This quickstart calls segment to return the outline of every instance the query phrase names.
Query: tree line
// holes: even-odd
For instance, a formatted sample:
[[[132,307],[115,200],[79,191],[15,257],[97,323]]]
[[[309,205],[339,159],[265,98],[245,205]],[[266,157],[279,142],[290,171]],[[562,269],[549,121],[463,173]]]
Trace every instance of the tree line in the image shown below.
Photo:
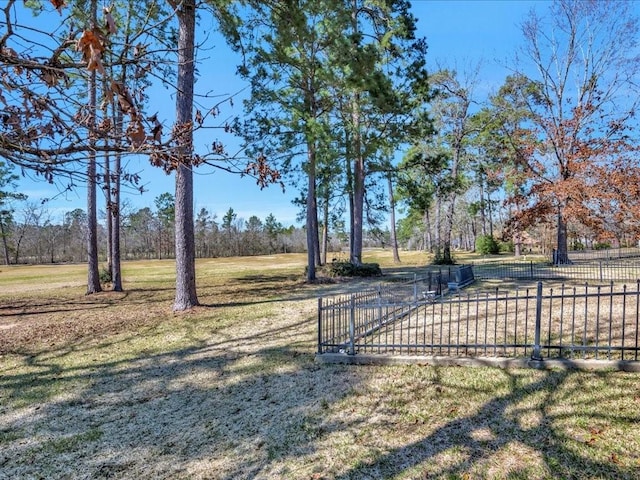
[[[79,208],[65,213],[60,221],[55,219],[45,206],[26,201],[15,213],[10,222],[3,221],[2,257],[5,264],[36,263],[87,262],[87,212]],[[202,207],[196,215],[194,225],[196,256],[204,258],[259,255],[298,252],[304,251],[304,231],[293,226],[285,227],[270,214],[263,221],[254,215],[247,219],[239,218],[231,207],[220,220]],[[175,258],[175,203],[171,194],[167,193],[155,198],[155,208],[145,207],[135,210],[124,205],[120,216],[121,259],[158,259]],[[99,256],[102,267],[107,268],[109,259],[107,252],[108,237],[106,212],[100,212],[97,232]]]
[[[78,208],[67,212],[59,219],[46,206],[24,200],[16,205],[11,218],[5,217],[0,220],[2,231],[2,259],[4,264],[38,264],[87,261],[87,215],[85,210]],[[261,219],[254,215],[246,219],[239,217],[232,207],[220,218],[205,208],[201,208],[196,214],[194,224],[196,258],[267,255],[283,253],[301,253],[306,251],[306,234],[304,228],[292,225],[284,226],[272,213]],[[152,259],[175,259],[175,203],[171,193],[165,193],[155,198],[154,207],[132,208],[125,202],[121,210],[120,221],[122,259],[129,260]],[[107,212],[101,211],[99,217],[97,237],[99,256],[103,268],[108,270],[108,252]],[[348,251],[348,235],[344,232],[334,232],[328,242],[332,257],[343,257],[343,251]],[[378,247],[388,245],[389,231],[365,231],[364,247]]]
[[[350,263],[360,264],[367,234],[375,233],[394,249],[394,258],[400,262],[399,241],[410,241],[433,253],[437,263],[452,263],[454,248],[473,248],[478,237],[501,237],[518,255],[526,244],[548,249],[547,232],[555,229],[553,244],[559,262],[567,261],[571,242],[614,239],[619,243],[632,241],[640,230],[636,122],[638,67],[636,18],[632,2],[556,0],[545,15],[533,10],[521,23],[522,45],[508,65],[511,73],[489,98],[478,96],[479,69],[427,63],[427,40],[416,36],[416,20],[406,0],[320,0],[272,1],[118,0],[99,10],[97,0],[33,0],[25,4],[33,13],[46,15],[57,9],[62,19],[52,32],[28,24],[12,0],[3,9],[0,60],[3,88],[0,101],[5,106],[0,123],[0,154],[8,163],[71,190],[80,182],[88,185],[86,220],[88,293],[99,291],[97,190],[105,191],[107,251],[115,289],[121,289],[122,183],[137,186],[141,178],[126,171],[122,160],[130,155],[146,156],[151,164],[175,175],[172,236],[177,276],[175,310],[196,306],[195,266],[198,222],[193,207],[193,169],[211,167],[254,178],[259,187],[284,183],[299,192],[298,203],[305,218],[307,280],[315,281],[316,268],[326,262],[331,235],[346,234]],[[233,99],[195,90],[198,38],[197,19],[213,19],[222,37],[240,56],[237,74],[251,86],[241,115],[231,118],[219,114]],[[175,93],[175,116],[169,133],[164,130],[167,120],[147,113],[154,101],[146,93],[153,82],[162,82]],[[193,138],[212,130],[242,138],[246,146],[240,156],[230,154],[219,139],[196,149]],[[0,205],[8,221],[12,173],[5,172]],[[407,215],[396,222],[396,209],[402,209]]]

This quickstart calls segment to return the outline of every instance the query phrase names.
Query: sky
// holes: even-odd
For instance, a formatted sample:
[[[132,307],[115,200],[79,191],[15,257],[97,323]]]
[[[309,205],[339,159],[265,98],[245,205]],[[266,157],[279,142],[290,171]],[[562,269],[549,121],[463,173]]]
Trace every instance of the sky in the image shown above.
[[[411,9],[418,20],[417,36],[425,37],[428,45],[427,64],[429,69],[434,70],[440,65],[462,72],[478,66],[480,70],[477,92],[479,101],[496,90],[509,72],[505,67],[523,41],[519,25],[531,8],[544,12],[551,2],[545,0],[504,0],[500,1],[466,0],[413,0]],[[288,186],[284,193],[277,184],[261,190],[250,177],[243,178],[207,167],[194,170],[194,208],[196,213],[203,207],[219,219],[232,207],[237,216],[246,220],[253,215],[263,220],[271,213],[285,226],[300,224],[295,220],[299,209],[290,202],[298,195],[294,188]],[[235,75],[238,58],[221,42],[217,42],[214,47],[199,53],[202,62],[198,65],[199,77],[196,89],[222,95],[234,94],[247,86]],[[129,160],[129,169],[140,173],[146,193],[124,192],[123,199],[135,210],[145,207],[154,208],[154,198],[165,192],[174,193],[174,176],[150,166],[146,159]],[[86,191],[82,187],[48,201],[46,205],[53,218],[59,220],[65,212],[86,206]],[[149,91],[153,101],[147,110],[151,113],[157,110],[167,132],[170,128],[175,98],[163,87],[158,86]],[[21,178],[18,189],[27,195],[30,202],[40,203],[41,199],[53,197],[58,193],[54,186]],[[222,141],[230,152],[238,148],[239,141],[229,135],[210,133],[206,139],[195,140],[204,144],[216,140]],[[221,108],[222,116],[242,115],[242,101],[237,97],[232,108],[228,103]],[[214,25],[204,20],[200,27],[202,32],[212,31]],[[58,13],[53,11],[42,13],[59,19]],[[104,209],[104,200],[99,194],[99,208]],[[15,213],[20,218],[20,207]]]

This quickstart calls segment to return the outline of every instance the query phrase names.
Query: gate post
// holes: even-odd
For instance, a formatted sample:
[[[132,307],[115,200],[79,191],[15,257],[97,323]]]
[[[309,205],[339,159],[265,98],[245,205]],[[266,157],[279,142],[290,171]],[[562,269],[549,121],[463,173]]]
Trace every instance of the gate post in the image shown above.
[[[349,325],[349,342],[348,355],[355,355],[355,297],[352,293],[351,298],[350,312]]]
[[[536,303],[535,322],[535,327],[534,342],[533,353],[531,359],[537,361],[542,361],[543,359],[541,355],[541,327],[542,305],[542,282],[538,282],[537,287]]]

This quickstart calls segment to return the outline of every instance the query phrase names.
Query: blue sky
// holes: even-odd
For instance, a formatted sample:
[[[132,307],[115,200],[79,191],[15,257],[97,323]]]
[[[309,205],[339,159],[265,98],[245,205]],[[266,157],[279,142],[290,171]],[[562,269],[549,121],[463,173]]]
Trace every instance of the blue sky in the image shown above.
[[[520,22],[532,7],[545,12],[550,3],[546,0],[528,1],[472,1],[414,0],[412,9],[418,20],[418,35],[426,37],[429,48],[427,62],[431,70],[438,64],[462,71],[470,65],[480,64],[480,82],[477,87],[479,98],[497,89],[509,72],[505,67],[521,43]],[[231,206],[240,218],[247,219],[254,214],[263,220],[270,212],[284,225],[294,224],[298,208],[290,203],[296,192],[290,186],[285,193],[276,185],[261,191],[251,178],[242,178],[205,167],[196,170],[194,177],[194,200],[196,213],[203,207],[220,218]],[[197,88],[221,95],[237,93],[245,86],[235,75],[237,59],[220,41],[213,48],[199,53],[203,62],[198,67],[200,74]],[[174,193],[174,177],[150,166],[145,159],[130,160],[129,169],[140,172],[147,192],[143,194],[127,193],[123,196],[136,209],[147,206],[154,208],[154,198],[165,192]],[[70,192],[49,202],[48,208],[55,218],[72,209],[86,207],[85,190],[80,188],[75,192]],[[165,133],[171,127],[171,110],[175,100],[168,91],[159,86],[152,91],[154,105],[149,108],[150,114],[157,110],[165,125]],[[41,182],[32,182],[25,178],[20,180],[20,191],[28,195],[31,202],[56,195],[55,187]],[[227,135],[212,133],[205,143],[216,139],[224,142],[230,152],[236,149],[240,142]],[[241,99],[235,99],[233,108],[227,104],[221,108],[222,116],[242,115]],[[214,26],[205,19],[201,25],[203,31],[211,30]],[[56,11],[44,14],[59,18]],[[100,205],[105,204],[100,197]]]

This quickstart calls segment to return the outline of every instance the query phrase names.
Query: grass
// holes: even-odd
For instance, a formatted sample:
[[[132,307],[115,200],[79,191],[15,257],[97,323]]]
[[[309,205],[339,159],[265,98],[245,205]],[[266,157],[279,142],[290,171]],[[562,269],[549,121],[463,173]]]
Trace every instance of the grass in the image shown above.
[[[465,479],[638,478],[640,474],[640,380],[631,373],[448,368],[417,366],[362,367],[318,364],[314,361],[317,296],[352,290],[353,283],[307,285],[302,276],[305,258],[299,255],[197,261],[199,299],[203,305],[186,314],[173,314],[173,265],[169,260],[124,263],[125,293],[106,292],[85,297],[85,267],[73,265],[50,267],[0,267],[0,478],[370,479]],[[373,251],[363,259],[393,269],[388,252]],[[420,265],[424,257],[404,255],[403,269]]]

